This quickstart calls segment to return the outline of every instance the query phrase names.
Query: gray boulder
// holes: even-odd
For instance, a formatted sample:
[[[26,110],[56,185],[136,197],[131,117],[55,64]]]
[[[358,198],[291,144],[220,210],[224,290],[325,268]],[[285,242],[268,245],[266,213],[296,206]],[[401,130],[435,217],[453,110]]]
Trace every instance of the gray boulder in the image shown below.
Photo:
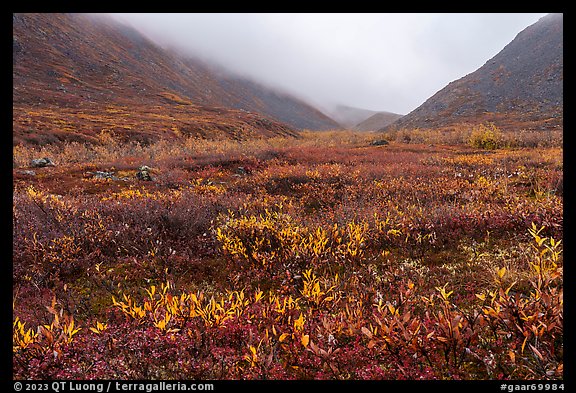
[[[375,140],[370,143],[371,146],[379,146],[388,145],[389,143],[388,141],[384,139],[379,139],[381,140]]]
[[[136,174],[137,179],[144,181],[151,181],[153,180],[150,174],[150,172],[151,168],[145,165],[138,168],[138,172]]]
[[[118,180],[126,181],[129,179],[125,177],[120,178],[114,175],[114,172],[97,171],[95,172],[87,172],[86,174],[93,177],[93,178],[100,179],[110,179],[114,181],[120,181]]]
[[[57,166],[55,164],[50,158],[44,157],[45,158],[36,159],[32,159],[31,162],[31,166],[37,168],[52,166],[51,167]]]
[[[112,179],[116,178],[117,179],[115,175],[114,177],[114,172],[97,171],[93,173],[93,177],[102,179],[106,179],[108,178]]]
[[[37,173],[31,170],[23,170],[18,172],[21,174],[32,176],[35,176],[36,174]]]

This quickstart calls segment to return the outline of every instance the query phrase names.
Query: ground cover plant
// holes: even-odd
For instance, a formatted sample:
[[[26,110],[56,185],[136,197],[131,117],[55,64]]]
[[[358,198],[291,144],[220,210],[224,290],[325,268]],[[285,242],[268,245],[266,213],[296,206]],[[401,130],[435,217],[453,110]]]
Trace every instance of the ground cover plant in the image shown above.
[[[97,145],[71,144],[13,148],[13,379],[35,379],[521,379],[555,380],[563,378],[563,169],[561,140],[531,134],[530,144],[513,143],[514,134],[501,135],[489,124],[468,130],[443,134],[418,130],[404,130],[387,135],[390,144],[375,146],[369,142],[383,135],[345,132],[304,133],[298,138],[275,138],[246,141],[211,141],[191,138],[147,145],[115,142],[113,135],[101,134]],[[48,155],[57,165],[53,167],[28,168],[31,159]],[[143,165],[149,166],[150,182],[135,176]]]

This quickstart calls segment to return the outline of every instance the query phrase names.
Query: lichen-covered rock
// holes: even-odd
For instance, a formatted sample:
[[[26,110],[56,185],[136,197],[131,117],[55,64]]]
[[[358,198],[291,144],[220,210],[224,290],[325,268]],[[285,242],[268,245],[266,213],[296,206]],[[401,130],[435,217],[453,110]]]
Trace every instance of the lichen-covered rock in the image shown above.
[[[151,168],[145,165],[138,168],[138,172],[136,174],[137,179],[145,181],[151,181],[153,180],[150,174],[150,172]]]
[[[124,177],[119,177],[115,176],[114,172],[98,171],[94,171],[96,172],[86,172],[86,175],[91,177],[95,179],[109,179],[115,181],[125,181],[129,180],[128,178]]]
[[[21,174],[32,176],[35,176],[36,174],[37,173],[31,170],[23,170],[18,172]]]
[[[33,167],[38,168],[52,166],[56,166],[55,164],[50,158],[44,157],[45,158],[36,159],[32,159],[30,165]]]

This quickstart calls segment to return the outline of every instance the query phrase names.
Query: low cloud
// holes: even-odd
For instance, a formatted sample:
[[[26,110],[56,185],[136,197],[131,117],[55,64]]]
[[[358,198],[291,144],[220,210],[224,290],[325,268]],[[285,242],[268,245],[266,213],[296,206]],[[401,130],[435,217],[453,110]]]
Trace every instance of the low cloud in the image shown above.
[[[337,104],[407,114],[447,84],[475,70],[496,54],[522,30],[546,14],[520,13],[492,14],[380,14],[345,13],[325,14],[227,14],[218,14],[111,14],[118,19],[132,25],[160,44],[218,63],[231,70],[295,94],[320,107],[326,108]]]

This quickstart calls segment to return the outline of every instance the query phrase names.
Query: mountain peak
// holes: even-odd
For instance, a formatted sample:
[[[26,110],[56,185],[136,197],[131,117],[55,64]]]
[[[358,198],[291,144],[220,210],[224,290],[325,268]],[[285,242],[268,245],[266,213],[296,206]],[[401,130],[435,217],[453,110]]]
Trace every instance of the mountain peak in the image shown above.
[[[486,122],[492,122],[503,129],[549,129],[562,127],[563,123],[563,14],[549,14],[522,31],[495,56],[478,69],[462,78],[450,83],[413,111],[385,128],[449,128],[461,124],[476,124]]]

